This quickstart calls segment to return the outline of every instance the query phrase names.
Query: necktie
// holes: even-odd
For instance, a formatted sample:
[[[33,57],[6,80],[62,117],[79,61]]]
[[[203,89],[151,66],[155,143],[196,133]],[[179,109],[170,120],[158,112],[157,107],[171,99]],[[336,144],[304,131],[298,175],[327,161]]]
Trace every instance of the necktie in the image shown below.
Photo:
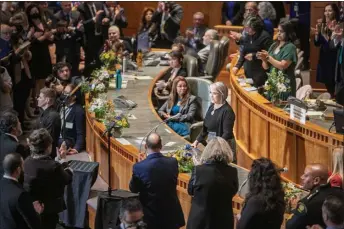
[[[343,47],[342,44],[340,48],[339,59],[339,64],[342,64],[343,60]]]

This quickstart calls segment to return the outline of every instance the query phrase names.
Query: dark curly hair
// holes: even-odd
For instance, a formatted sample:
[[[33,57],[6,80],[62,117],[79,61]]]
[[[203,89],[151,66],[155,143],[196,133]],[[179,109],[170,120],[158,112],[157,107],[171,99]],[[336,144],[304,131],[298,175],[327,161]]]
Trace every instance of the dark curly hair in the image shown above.
[[[259,33],[264,30],[265,27],[264,24],[263,20],[258,16],[250,15],[244,20],[243,25],[246,26],[251,27],[255,32]]]
[[[249,191],[246,196],[245,203],[252,197],[257,197],[262,200],[265,204],[265,211],[280,209],[285,207],[284,195],[284,191],[281,183],[281,179],[279,173],[278,173],[274,164],[270,159],[264,158],[260,158],[253,161],[249,175]]]
[[[35,130],[30,134],[29,138],[29,142],[30,150],[33,155],[44,155],[51,152],[46,152],[46,151],[51,144],[52,144],[53,140],[51,136],[48,131],[44,128],[42,128],[40,129]]]
[[[18,115],[16,111],[12,110],[10,111],[6,111],[0,114],[0,132],[7,133],[11,133],[12,129],[17,127],[19,121],[17,115]]]

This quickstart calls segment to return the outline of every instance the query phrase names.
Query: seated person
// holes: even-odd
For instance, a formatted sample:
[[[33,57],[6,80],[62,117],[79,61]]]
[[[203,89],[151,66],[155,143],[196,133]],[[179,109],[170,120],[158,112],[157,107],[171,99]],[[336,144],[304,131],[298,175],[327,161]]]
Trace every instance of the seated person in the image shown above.
[[[185,54],[185,48],[184,44],[180,43],[174,43],[171,48],[173,52],[174,51],[179,52],[183,54]]]
[[[169,63],[170,67],[164,72],[161,78],[157,84],[156,82],[157,90],[158,94],[163,95],[169,95],[172,85],[174,79],[178,76],[186,77],[187,75],[186,69],[182,67],[183,63],[183,54],[179,52],[175,51],[173,51],[169,54],[170,60],[169,58]]]
[[[198,52],[196,57],[200,59],[201,63],[198,65],[202,67],[201,73],[202,71],[204,74],[206,63],[207,63],[210,51],[210,45],[211,41],[215,40],[219,40],[219,36],[217,31],[213,29],[208,29],[203,37],[203,44],[206,46]]]
[[[196,118],[196,112],[198,107],[197,97],[190,94],[190,89],[187,82],[184,77],[178,76],[173,82],[172,90],[167,101],[164,104],[159,110],[159,115],[165,120],[170,118],[172,119],[167,122],[167,125],[180,135],[183,136],[189,135],[190,132],[189,127],[193,122]],[[171,118],[171,117],[176,115],[180,113],[180,117],[176,118]]]
[[[65,115],[65,126],[64,124],[63,115],[64,117],[63,111],[64,112],[62,107],[60,114],[62,121],[62,126],[61,135],[59,141],[60,146],[64,140],[67,144],[68,154],[75,154],[80,152],[85,149],[85,138],[86,134],[85,127],[85,112],[83,108],[80,104],[76,103],[76,95],[71,95],[67,100],[66,104]],[[64,96],[69,96],[76,87],[72,84],[68,84],[64,89]]]
[[[193,26],[188,28],[187,29],[185,33],[186,37],[186,45],[190,48],[194,49],[197,52],[204,48],[203,39],[202,39],[205,33],[208,29],[206,25],[204,25],[204,14],[201,12],[196,12],[193,16]]]
[[[108,30],[108,40],[107,40],[102,48],[100,53],[106,51],[107,51],[110,49],[114,49],[114,43],[115,45],[118,41],[119,42],[123,43],[124,47],[124,50],[122,51],[128,51],[126,52],[132,53],[133,51],[131,45],[128,41],[119,39],[120,37],[120,31],[118,27],[116,26],[110,26],[110,27]]]

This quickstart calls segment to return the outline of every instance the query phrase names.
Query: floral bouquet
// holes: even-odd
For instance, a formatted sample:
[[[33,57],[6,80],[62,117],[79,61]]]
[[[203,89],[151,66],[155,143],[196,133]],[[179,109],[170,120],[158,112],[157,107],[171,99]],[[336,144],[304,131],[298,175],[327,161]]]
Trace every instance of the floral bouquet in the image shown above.
[[[117,70],[116,69],[116,65],[121,64],[122,60],[120,55],[118,55],[111,49],[108,50],[101,53],[99,58],[102,63],[103,66],[107,69],[111,71]]]
[[[287,213],[291,212],[291,210],[295,208],[297,200],[301,198],[305,193],[300,189],[296,187],[295,186],[294,184],[290,183],[282,182],[282,184],[285,194],[284,199],[286,203],[286,211]]]
[[[108,114],[114,113],[114,105],[112,101],[110,100],[106,100],[106,96],[100,96],[104,98],[96,98],[91,101],[90,106],[88,109],[90,112],[94,112],[97,120],[104,123],[104,120]]]
[[[285,75],[282,71],[277,71],[274,67],[271,72],[267,73],[268,77],[267,81],[265,83],[264,87],[265,91],[264,94],[272,103],[276,103],[281,99],[282,95],[286,93],[291,91],[290,85],[290,81]]]
[[[182,173],[191,173],[194,167],[194,165],[192,157],[192,153],[190,153],[182,147],[174,151],[167,153],[167,156],[176,158],[176,159],[178,162],[179,172]]]
[[[106,69],[102,68],[101,69],[97,69],[92,72],[91,77],[91,82],[84,82],[81,87],[81,91],[84,93],[90,93],[91,97],[94,98],[98,96],[99,94],[106,93],[108,89],[109,85],[109,83],[110,75]]]
[[[115,112],[108,112],[106,115],[104,123],[107,128],[114,126],[113,130],[112,131],[112,135],[115,137],[120,137],[122,134],[122,129],[125,128],[129,128],[130,126],[127,116],[123,113],[116,114]]]

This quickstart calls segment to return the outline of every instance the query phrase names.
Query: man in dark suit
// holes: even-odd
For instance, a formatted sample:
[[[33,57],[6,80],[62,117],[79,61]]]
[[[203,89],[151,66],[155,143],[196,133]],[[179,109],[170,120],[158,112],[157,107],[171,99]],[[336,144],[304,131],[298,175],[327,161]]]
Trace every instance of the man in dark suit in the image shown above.
[[[0,229],[42,229],[40,219],[37,212],[41,213],[44,207],[37,202],[34,203],[29,195],[18,182],[18,179],[23,171],[23,159],[19,154],[15,153],[11,153],[6,156],[3,162],[3,166],[5,173],[0,182]]]
[[[72,66],[72,75],[79,75],[80,53],[80,49],[83,40],[83,36],[82,23],[80,19],[80,12],[76,11],[71,11],[71,2],[66,1],[62,1],[61,6],[62,10],[59,11],[54,15],[57,21],[57,33],[55,34],[56,56],[56,62],[64,61],[70,63]]]
[[[204,14],[201,12],[196,12],[193,16],[193,26],[188,28],[187,29],[185,33],[186,35],[186,46],[194,50],[197,52],[203,48],[204,48],[203,39],[203,37],[205,33],[208,29],[206,25],[204,25]]]
[[[76,103],[76,95],[71,95],[71,93],[76,87],[72,84],[68,84],[64,89],[64,95],[69,97],[66,103],[66,109],[61,109],[60,115],[62,122],[62,129],[60,138],[59,142],[61,146],[63,141],[65,141],[69,150],[67,154],[75,154],[80,152],[85,149],[85,138],[86,134],[85,127],[85,113],[83,108],[80,104]],[[65,114],[65,125],[63,118]]]
[[[2,162],[7,154],[15,152],[20,154],[23,158],[25,158],[29,155],[29,151],[28,148],[19,143],[18,138],[16,138],[22,134],[21,124],[15,112],[14,111],[10,111],[4,113],[0,115],[0,176],[4,175],[3,174]]]
[[[107,7],[101,2],[95,2],[91,1],[87,2],[84,2],[77,8],[80,13],[81,20],[83,20],[85,39],[86,39],[84,48],[85,50],[85,66],[87,67],[93,62],[97,60],[99,52],[102,46],[104,41],[103,26],[107,26],[110,22],[110,18],[106,15],[105,11],[109,11],[103,7]]]
[[[141,204],[140,201],[135,198],[130,198],[123,201],[120,210],[119,219],[120,217],[121,224],[116,227],[115,229],[123,229],[140,228],[145,225],[146,225],[143,221],[143,209]]]
[[[183,8],[179,4],[172,2],[167,2],[159,1],[157,10],[153,13],[152,22],[156,23],[158,30],[158,34],[157,38],[154,43],[154,47],[159,48],[165,48],[170,49],[172,44],[174,40],[179,34],[180,24],[183,17]]]
[[[185,225],[182,209],[178,198],[176,189],[178,174],[178,163],[176,159],[162,155],[160,151],[162,147],[161,137],[157,133],[153,133],[148,136],[146,141],[147,157],[146,159],[134,165],[132,178],[129,187],[132,192],[139,193],[139,198],[143,206],[144,212],[144,220],[147,224],[149,229],[176,229]]]
[[[45,128],[50,134],[53,140],[52,147],[51,157],[54,158],[56,157],[56,152],[61,129],[61,121],[59,113],[56,110],[55,106],[56,94],[54,89],[48,88],[43,88],[40,90],[40,94],[37,100],[38,107],[42,108],[43,110],[39,118],[36,126],[37,128],[35,129]]]
[[[245,11],[245,2],[230,1],[226,1],[223,3],[222,10],[222,24],[224,24],[228,26],[241,26],[242,24],[243,18]]]

